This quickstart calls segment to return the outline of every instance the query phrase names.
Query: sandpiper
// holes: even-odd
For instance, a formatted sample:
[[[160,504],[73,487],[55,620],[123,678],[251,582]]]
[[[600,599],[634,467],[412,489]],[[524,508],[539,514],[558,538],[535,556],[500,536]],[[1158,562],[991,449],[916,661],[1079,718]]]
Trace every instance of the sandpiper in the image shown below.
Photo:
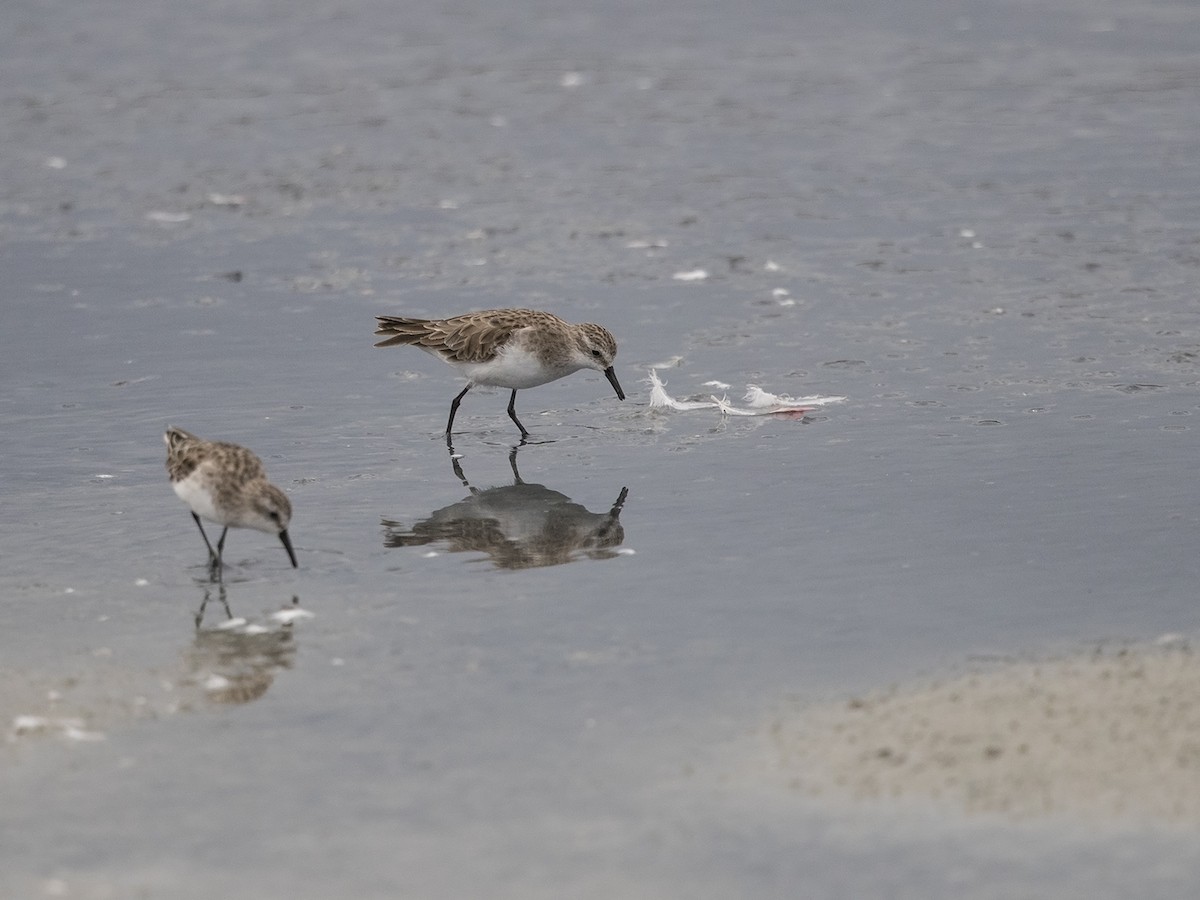
[[[626,398],[614,372],[613,361],[617,352],[616,341],[607,329],[592,323],[570,324],[550,313],[525,309],[501,309],[469,313],[441,320],[428,320],[404,317],[378,316],[376,335],[386,337],[374,346],[414,345],[447,362],[468,379],[466,387],[453,399],[445,434],[449,436],[461,400],[475,384],[509,388],[512,392],[506,411],[525,439],[529,434],[515,413],[516,391],[545,384],[587,367],[604,373],[621,401]]]
[[[288,533],[292,506],[283,491],[268,482],[261,460],[250,450],[234,443],[204,440],[180,428],[169,426],[163,437],[168,450],[166,465],[174,491],[189,506],[209,552],[210,578],[220,580],[223,547],[229,527],[253,528],[279,537],[294,567],[298,565]],[[201,517],[225,527],[214,550],[202,526]]]

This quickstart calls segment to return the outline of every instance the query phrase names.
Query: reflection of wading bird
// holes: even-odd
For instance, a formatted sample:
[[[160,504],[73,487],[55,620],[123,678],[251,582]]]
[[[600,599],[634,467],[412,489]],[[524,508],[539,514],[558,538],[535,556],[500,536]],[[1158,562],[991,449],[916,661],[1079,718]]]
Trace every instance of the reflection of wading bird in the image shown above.
[[[526,484],[520,478],[513,451],[509,459],[515,476],[513,485],[482,490],[469,486],[456,459],[453,464],[456,474],[472,492],[466,499],[437,511],[407,530],[398,522],[384,519],[382,523],[386,529],[385,547],[423,546],[438,541],[448,542],[450,552],[477,551],[486,553],[497,567],[516,569],[555,565],[573,561],[582,555],[592,559],[610,559],[618,554],[612,549],[623,543],[624,533],[619,517],[629,490],[623,487],[610,510],[604,513],[594,513],[562,494],[538,484]]]
[[[525,438],[529,434],[515,413],[516,390],[542,385],[587,367],[604,373],[620,400],[626,399],[612,365],[618,349],[611,333],[595,323],[571,324],[549,313],[523,309],[502,309],[470,313],[442,320],[429,320],[379,315],[376,336],[386,337],[374,346],[414,345],[445,361],[469,379],[467,386],[453,399],[445,435],[449,436],[460,401],[475,384],[508,388],[512,390],[507,412]]]
[[[170,426],[163,437],[167,447],[167,468],[174,491],[189,506],[209,552],[210,578],[220,580],[223,547],[229,527],[246,527],[278,535],[294,567],[298,564],[287,532],[291,516],[291,506],[286,494],[268,482],[261,460],[247,448],[231,443],[204,440],[180,428]],[[202,526],[201,517],[225,526],[214,550]]]
[[[185,656],[188,673],[185,680],[199,687],[210,702],[225,704],[244,704],[262,697],[272,685],[278,670],[292,668],[296,649],[292,627],[248,627],[243,619],[240,628],[228,627],[235,624],[226,597],[225,586],[220,585],[218,598],[226,613],[227,621],[223,626],[202,628],[205,609],[210,601],[210,593],[206,589],[203,602],[195,617],[196,629],[192,645]],[[298,600],[293,597],[293,606],[297,606]]]

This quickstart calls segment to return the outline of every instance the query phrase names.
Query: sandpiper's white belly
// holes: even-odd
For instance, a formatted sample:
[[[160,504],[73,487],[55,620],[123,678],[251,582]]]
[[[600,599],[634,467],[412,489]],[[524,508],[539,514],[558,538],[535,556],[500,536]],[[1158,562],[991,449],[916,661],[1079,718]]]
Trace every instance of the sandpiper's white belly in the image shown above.
[[[539,386],[558,379],[577,370],[578,367],[547,367],[537,355],[528,351],[512,343],[488,362],[450,362],[457,370],[475,384],[493,386],[519,390]]]
[[[200,465],[184,479],[172,484],[175,493],[199,516],[212,522],[224,525],[230,524],[230,517],[216,508],[210,480],[204,473],[204,465]]]

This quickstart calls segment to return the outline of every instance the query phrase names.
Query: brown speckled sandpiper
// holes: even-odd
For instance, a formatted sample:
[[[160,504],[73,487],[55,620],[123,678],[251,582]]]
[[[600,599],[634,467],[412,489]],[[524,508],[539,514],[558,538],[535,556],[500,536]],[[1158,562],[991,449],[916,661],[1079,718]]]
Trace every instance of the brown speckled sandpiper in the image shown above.
[[[163,437],[168,450],[166,465],[174,491],[189,507],[209,551],[210,578],[220,580],[223,548],[229,527],[253,528],[279,537],[294,567],[298,565],[288,532],[292,511],[289,499],[279,488],[268,482],[261,460],[250,450],[234,443],[204,440],[180,428],[169,426]],[[215,549],[209,541],[201,523],[201,517],[224,527]]]
[[[547,312],[524,309],[501,309],[469,313],[441,320],[430,320],[379,315],[376,335],[385,337],[374,346],[414,345],[447,362],[468,379],[468,385],[453,399],[445,434],[449,436],[461,400],[475,384],[512,389],[507,411],[525,439],[529,434],[515,413],[516,391],[545,384],[584,368],[598,370],[606,376],[620,400],[626,399],[612,366],[618,347],[610,331],[593,323],[571,324]]]

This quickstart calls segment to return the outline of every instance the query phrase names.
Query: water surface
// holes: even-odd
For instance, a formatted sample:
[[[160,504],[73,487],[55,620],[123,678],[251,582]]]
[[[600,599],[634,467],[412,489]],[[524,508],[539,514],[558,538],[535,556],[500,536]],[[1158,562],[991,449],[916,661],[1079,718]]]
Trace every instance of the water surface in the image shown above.
[[[11,895],[294,896],[1180,896],[1200,883],[1192,836],[1118,823],[1009,823],[950,810],[815,805],[766,779],[746,779],[750,759],[780,704],[820,701],[973,660],[1196,632],[1198,14],[1188,4],[17,4],[0,36],[0,713],[76,715],[102,741],[16,736],[1,754],[0,868]],[[502,499],[516,484],[506,392],[471,391],[456,421],[460,475],[439,433],[460,382],[415,351],[373,349],[375,315],[529,306],[601,323],[620,340],[618,400],[594,372],[520,394],[533,441],[515,454],[521,482],[488,539],[456,543],[482,494]],[[252,446],[291,496],[298,572],[269,537],[233,532],[224,602],[270,637],[250,642],[205,580],[203,547],[163,468],[167,424]],[[847,395],[806,420],[649,411],[643,379],[652,363],[678,397],[715,390]],[[513,566],[554,505],[586,534]],[[314,614],[286,631],[270,615],[295,606]],[[212,676],[246,678],[242,692],[212,690]]]

